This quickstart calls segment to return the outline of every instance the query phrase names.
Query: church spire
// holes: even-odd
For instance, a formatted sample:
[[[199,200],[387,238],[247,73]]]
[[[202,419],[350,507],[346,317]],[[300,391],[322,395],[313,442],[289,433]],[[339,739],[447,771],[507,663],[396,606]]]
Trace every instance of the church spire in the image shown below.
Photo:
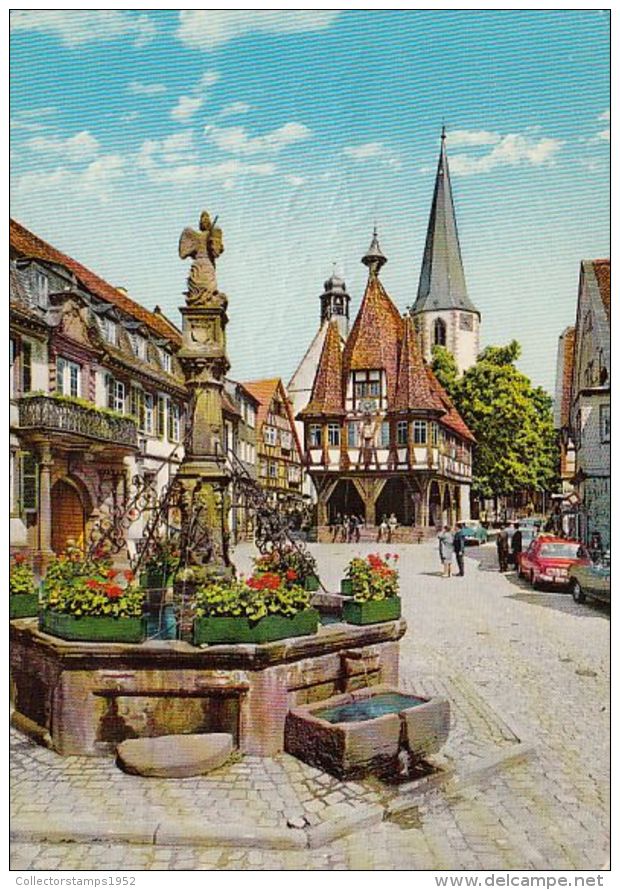
[[[416,302],[413,307],[413,313],[431,310],[457,309],[477,313],[478,311],[468,297],[458,235],[450,178],[446,145],[446,127],[442,126],[440,152],[429,222]]]

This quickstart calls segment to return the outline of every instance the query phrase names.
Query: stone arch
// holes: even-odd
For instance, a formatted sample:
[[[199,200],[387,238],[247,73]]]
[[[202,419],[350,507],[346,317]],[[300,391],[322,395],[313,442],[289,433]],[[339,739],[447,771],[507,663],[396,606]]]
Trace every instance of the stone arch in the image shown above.
[[[414,524],[413,511],[413,506],[408,486],[405,483],[405,479],[401,476],[392,476],[387,478],[375,503],[376,524],[380,523],[383,517],[389,518],[392,513],[396,516],[399,524],[408,526]]]
[[[360,516],[365,519],[366,513],[364,501],[360,494],[358,489],[353,480],[349,479],[340,479],[330,494],[327,500],[327,516],[329,525],[333,523],[338,515],[342,516],[354,514]]]
[[[453,508],[450,486],[446,485],[444,489],[442,501],[442,524],[451,526],[453,522],[452,510]]]
[[[437,480],[432,480],[429,487],[428,496],[428,526],[439,526],[441,523],[441,508],[442,502],[439,484]]]
[[[56,554],[64,551],[69,540],[73,540],[84,549],[86,542],[86,521],[93,509],[87,489],[80,480],[73,476],[63,476],[56,480],[51,489],[51,534],[52,548]]]

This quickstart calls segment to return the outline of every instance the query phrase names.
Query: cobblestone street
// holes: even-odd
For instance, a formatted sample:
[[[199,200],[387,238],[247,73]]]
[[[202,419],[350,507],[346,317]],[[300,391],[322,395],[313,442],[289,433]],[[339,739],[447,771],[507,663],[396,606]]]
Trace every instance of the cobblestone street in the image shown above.
[[[602,868],[609,855],[609,610],[591,603],[577,605],[568,594],[533,591],[512,574],[503,576],[497,573],[494,545],[469,550],[465,578],[441,579],[435,544],[394,547],[343,544],[314,547],[325,586],[335,590],[347,560],[356,552],[399,551],[403,610],[409,628],[401,646],[401,687],[408,691],[444,694],[451,702],[454,726],[440,761],[455,768],[456,777],[417,796],[410,807],[368,830],[361,829],[317,849],[289,850],[118,843],[13,843],[13,869],[411,869]],[[290,816],[302,816],[310,827],[364,807],[399,798],[374,781],[341,783],[285,754],[271,760],[245,757],[200,779],[156,780],[125,776],[107,758],[61,758],[12,732],[12,815],[23,821],[58,814],[77,820],[104,812],[121,822],[149,813],[172,817],[194,816],[225,824],[239,820],[268,828],[285,828]],[[463,775],[494,752],[510,750],[516,738],[535,747],[528,759],[480,773],[474,781],[463,781]],[[250,552],[241,548],[235,557],[243,571]]]

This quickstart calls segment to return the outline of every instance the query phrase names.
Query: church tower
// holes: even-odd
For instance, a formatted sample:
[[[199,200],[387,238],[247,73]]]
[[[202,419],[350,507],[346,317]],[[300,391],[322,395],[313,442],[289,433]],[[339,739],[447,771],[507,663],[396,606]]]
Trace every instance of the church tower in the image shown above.
[[[332,275],[324,284],[324,290],[320,297],[321,305],[321,327],[333,318],[336,320],[339,332],[342,338],[346,338],[349,331],[349,309],[350,297],[346,290],[345,281],[337,275],[334,268]]]
[[[468,296],[458,235],[446,149],[446,132],[443,126],[441,137],[441,147],[424,253],[416,301],[411,311],[423,354],[427,362],[432,362],[432,348],[436,345],[443,346],[454,355],[460,374],[475,363],[479,350],[480,314]]]

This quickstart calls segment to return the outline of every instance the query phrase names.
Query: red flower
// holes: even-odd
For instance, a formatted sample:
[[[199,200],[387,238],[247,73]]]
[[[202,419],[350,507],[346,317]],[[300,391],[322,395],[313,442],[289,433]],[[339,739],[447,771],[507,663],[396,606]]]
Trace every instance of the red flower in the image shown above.
[[[26,560],[26,556],[23,554],[17,554],[14,556],[14,560],[17,565],[19,565],[23,564]]]
[[[286,573],[286,579],[289,581],[293,581],[297,580],[298,576],[297,572],[293,569],[289,569]]]
[[[101,586],[101,582],[94,579],[88,579],[86,582],[86,586],[90,589],[96,589],[100,587]]]
[[[124,570],[123,574],[126,580],[130,582],[134,579],[134,573],[129,569],[125,569],[127,570]]]
[[[105,592],[109,599],[117,599],[121,597],[123,593],[122,589],[120,586],[113,584],[105,584]]]
[[[108,579],[112,579],[116,577],[117,573],[117,571],[111,568],[107,571],[106,576]]]

